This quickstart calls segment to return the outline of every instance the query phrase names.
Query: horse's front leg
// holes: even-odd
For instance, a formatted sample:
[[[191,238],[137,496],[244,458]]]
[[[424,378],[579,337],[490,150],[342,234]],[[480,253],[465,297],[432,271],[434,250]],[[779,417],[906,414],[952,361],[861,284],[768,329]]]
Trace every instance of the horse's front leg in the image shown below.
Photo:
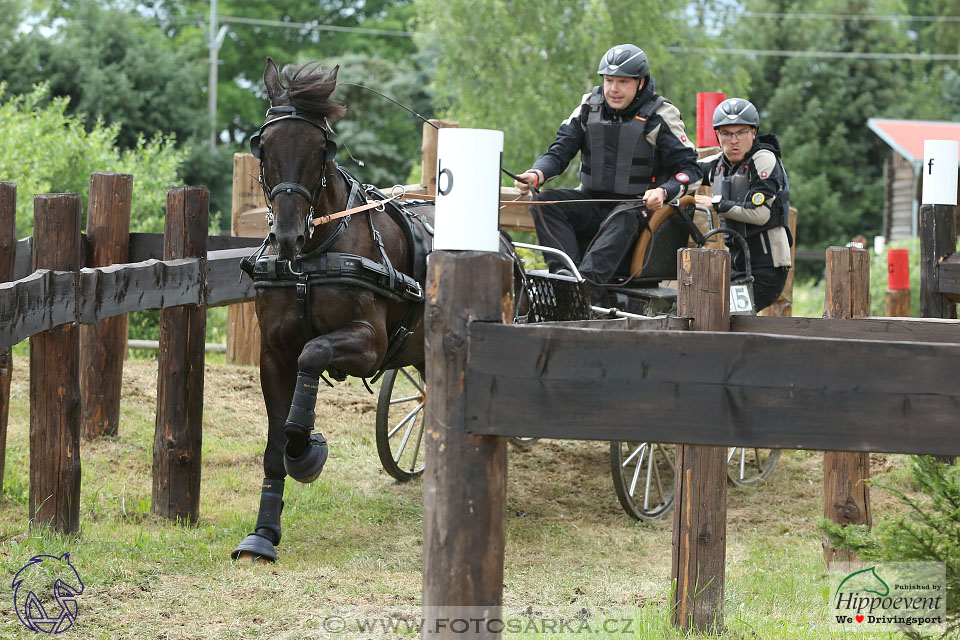
[[[283,505],[284,480],[286,475],[283,460],[285,414],[291,403],[295,379],[292,367],[282,365],[285,359],[268,348],[262,348],[261,353],[260,377],[268,420],[268,437],[263,459],[264,477],[261,489],[260,504],[254,532],[248,535],[232,553],[234,559],[268,560],[272,562],[276,560],[275,546],[279,544],[281,537],[281,513]]]
[[[315,420],[315,407],[321,374],[332,368],[349,375],[365,376],[370,374],[383,356],[386,348],[386,335],[383,327],[378,328],[366,321],[354,321],[337,330],[317,337],[306,344],[298,360],[298,374],[292,402],[284,427],[286,442],[284,453],[284,465],[287,473],[296,480],[306,483],[314,481],[321,473],[328,454],[327,443],[320,432],[312,433]]]

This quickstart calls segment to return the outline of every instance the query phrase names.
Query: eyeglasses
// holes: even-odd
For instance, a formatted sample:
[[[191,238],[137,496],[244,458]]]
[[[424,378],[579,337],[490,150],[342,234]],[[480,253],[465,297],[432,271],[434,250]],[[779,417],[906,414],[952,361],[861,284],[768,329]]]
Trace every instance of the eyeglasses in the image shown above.
[[[738,139],[742,139],[746,137],[753,129],[742,129],[737,131],[718,131],[717,134],[720,139],[726,140],[730,140],[734,138]]]

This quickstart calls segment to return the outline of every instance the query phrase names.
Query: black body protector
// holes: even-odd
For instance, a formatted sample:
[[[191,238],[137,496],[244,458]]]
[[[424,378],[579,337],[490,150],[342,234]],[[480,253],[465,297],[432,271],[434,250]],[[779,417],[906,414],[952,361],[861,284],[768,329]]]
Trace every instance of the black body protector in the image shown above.
[[[584,141],[581,151],[581,162],[579,178],[584,188],[589,191],[634,196],[643,195],[647,190],[656,186],[659,179],[660,167],[656,164],[655,149],[646,138],[645,131],[647,122],[667,100],[654,92],[633,117],[624,122],[610,120],[604,115],[602,87],[595,87],[588,100],[589,108],[585,126]]]
[[[770,232],[777,227],[785,227],[789,247],[793,242],[788,223],[789,206],[789,186],[786,173],[780,161],[779,144],[773,134],[763,134],[757,137],[754,147],[739,165],[728,167],[720,156],[711,171],[705,172],[714,188],[714,193],[723,196],[719,209],[721,215],[735,207],[747,209],[760,207],[766,205],[770,210],[769,220],[762,224],[753,224],[722,217],[723,226],[733,230],[745,237],[750,250],[752,269],[779,266],[789,266],[789,260],[786,265],[776,264]],[[759,169],[754,166],[754,157],[759,150],[772,151],[777,158],[773,170]],[[731,249],[734,270],[741,271],[745,270],[743,253],[734,242]]]

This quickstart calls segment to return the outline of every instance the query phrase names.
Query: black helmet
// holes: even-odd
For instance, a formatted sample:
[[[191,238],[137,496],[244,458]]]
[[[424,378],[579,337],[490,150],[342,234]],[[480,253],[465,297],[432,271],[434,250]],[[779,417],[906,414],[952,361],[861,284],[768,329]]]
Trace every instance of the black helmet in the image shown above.
[[[742,124],[755,128],[759,128],[759,115],[755,106],[750,102],[744,99],[736,98],[729,98],[720,103],[716,108],[713,115],[713,128],[716,129],[720,126]]]
[[[649,75],[649,64],[646,54],[638,47],[632,44],[622,44],[610,48],[601,59],[598,70],[598,75],[640,78]]]

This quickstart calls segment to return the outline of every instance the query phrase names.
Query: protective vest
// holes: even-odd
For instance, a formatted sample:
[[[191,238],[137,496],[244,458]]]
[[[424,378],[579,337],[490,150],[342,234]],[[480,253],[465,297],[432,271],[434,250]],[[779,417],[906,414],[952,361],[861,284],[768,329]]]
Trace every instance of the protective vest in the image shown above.
[[[788,240],[792,246],[793,242],[788,223],[789,215],[789,186],[785,170],[780,162],[779,145],[762,144],[760,148],[773,151],[777,158],[779,168],[783,176],[784,185],[777,193],[771,209],[770,217],[766,223],[758,225],[723,218],[722,222],[725,227],[732,229],[745,237],[751,252],[751,261],[753,268],[772,265],[772,256],[763,248],[771,246],[767,231],[782,226],[786,229]],[[721,160],[717,162],[711,182],[715,189],[714,193],[721,192],[723,199],[739,203],[746,203],[750,197],[750,183],[749,170],[753,153],[746,157],[732,174],[725,175],[726,168]],[[742,268],[741,261],[735,254],[740,252],[738,245],[731,241],[729,245],[733,254],[736,268]]]
[[[667,99],[655,94],[641,106],[635,116],[625,120],[611,120],[605,116],[602,106],[602,88],[597,86],[589,96],[584,141],[581,149],[580,182],[587,190],[633,196],[641,195],[658,183],[659,168],[655,154],[656,149],[646,139],[645,132],[647,121]]]

